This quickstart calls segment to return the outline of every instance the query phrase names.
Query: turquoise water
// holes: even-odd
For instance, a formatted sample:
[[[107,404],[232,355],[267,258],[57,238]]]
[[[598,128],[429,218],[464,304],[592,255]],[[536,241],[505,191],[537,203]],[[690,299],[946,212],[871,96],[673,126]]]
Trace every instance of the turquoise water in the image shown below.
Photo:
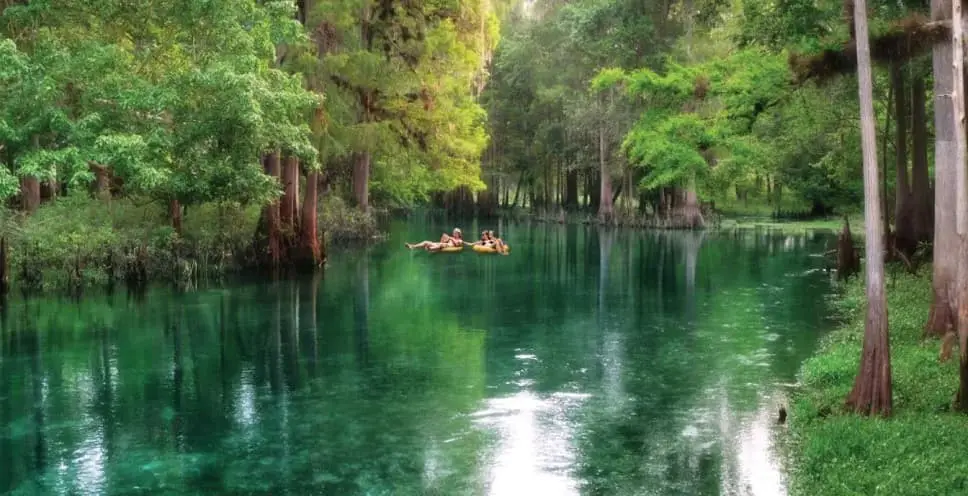
[[[760,233],[604,231],[578,226],[494,225],[512,246],[511,256],[408,252],[402,242],[433,238],[453,226],[415,221],[392,224],[388,241],[363,252],[333,251],[325,274],[277,282],[236,282],[183,293],[156,287],[143,294],[88,294],[80,300],[50,298],[12,301],[3,309],[0,372],[0,490],[18,494],[104,494],[567,495],[784,494],[784,478],[773,443],[776,409],[788,384],[829,323],[824,318],[830,281],[818,256],[830,238]]]

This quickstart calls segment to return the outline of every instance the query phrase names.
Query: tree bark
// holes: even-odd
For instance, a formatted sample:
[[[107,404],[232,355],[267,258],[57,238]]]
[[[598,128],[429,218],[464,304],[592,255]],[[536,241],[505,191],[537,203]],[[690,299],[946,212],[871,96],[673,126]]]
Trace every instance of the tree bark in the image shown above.
[[[704,227],[704,220],[699,205],[698,196],[696,192],[695,179],[691,177],[689,185],[685,192],[684,203],[681,208],[682,222],[682,227],[693,229],[699,229]]]
[[[280,210],[280,201],[277,199],[266,205],[262,211],[256,233],[255,248],[258,264],[276,267],[280,264],[282,256]],[[270,177],[278,179],[280,175],[280,155],[277,150],[263,156],[263,164],[265,172]]]
[[[600,222],[607,223],[611,221],[613,216],[612,191],[611,177],[608,170],[607,151],[607,146],[604,125],[600,125],[599,130],[599,155],[600,177],[600,186],[598,216]]]
[[[952,48],[949,38],[934,44],[933,51],[934,91],[935,107],[935,192],[933,262],[933,300],[925,332],[932,336],[942,336],[949,330],[955,330],[955,309],[953,304],[956,293],[957,259],[959,244],[955,223],[956,177],[954,122],[954,110],[950,95],[953,91]],[[932,0],[932,20],[948,20],[951,13],[950,0]]]
[[[953,0],[952,47],[952,71],[954,91],[951,97],[952,105],[955,111],[954,121],[956,182],[956,228],[959,239],[959,248],[957,280],[957,322],[959,346],[959,386],[956,398],[956,406],[960,411],[968,412],[968,167],[965,162],[968,157],[965,117],[964,34],[961,20],[963,19],[961,0]]]
[[[912,82],[912,181],[911,190],[912,212],[912,227],[917,243],[928,242],[932,240],[934,219],[933,208],[933,202],[928,165],[927,130],[925,104],[925,82],[923,74],[916,74]]]
[[[5,235],[4,237],[0,237],[0,295],[6,295],[9,288],[9,277],[8,256],[7,243]]]
[[[299,164],[298,158],[291,156],[287,156],[284,161],[282,172],[283,194],[280,203],[280,216],[281,228],[288,233],[296,233],[298,207]]]
[[[308,171],[307,176],[306,189],[303,201],[300,228],[300,236],[298,248],[293,262],[303,267],[316,267],[322,264],[322,258],[321,247],[318,232],[317,212],[318,204],[318,191],[319,171]]]
[[[910,184],[908,177],[907,130],[908,121],[906,104],[908,95],[905,89],[904,77],[900,63],[893,63],[891,67],[891,80],[894,91],[896,124],[895,129],[896,168],[895,173],[896,178],[895,201],[895,246],[903,253],[910,255],[916,247],[917,243],[913,229]]]
[[[39,208],[40,202],[40,182],[38,178],[29,176],[25,176],[20,179],[21,189],[21,205],[23,210],[29,214],[34,212]]]
[[[182,232],[182,207],[180,203],[177,199],[171,199],[169,202],[169,215],[172,227],[179,236]]]
[[[99,164],[89,163],[89,169],[95,174],[95,197],[101,200],[110,200],[111,196],[110,186],[111,178],[110,170],[105,166]]]
[[[353,185],[354,195],[358,207],[364,212],[368,211],[368,184],[370,172],[370,168],[371,156],[369,151],[357,153],[354,166],[353,179]]]
[[[847,405],[859,414],[878,414],[890,416],[892,408],[892,389],[886,300],[884,289],[883,237],[880,211],[878,170],[872,88],[872,80],[868,30],[866,14],[866,0],[855,0],[854,13],[857,37],[857,50],[865,197],[866,271],[867,314],[860,366],[852,389],[847,398]]]
[[[565,205],[566,209],[573,211],[578,209],[579,203],[578,180],[578,171],[573,169],[568,171],[566,177],[565,200]]]

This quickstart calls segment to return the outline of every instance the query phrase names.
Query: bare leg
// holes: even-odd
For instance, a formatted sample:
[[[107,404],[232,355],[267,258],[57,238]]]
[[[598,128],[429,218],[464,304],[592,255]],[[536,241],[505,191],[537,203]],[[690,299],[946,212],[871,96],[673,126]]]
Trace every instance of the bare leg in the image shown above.
[[[435,243],[431,241],[422,241],[422,242],[415,244],[411,244],[407,243],[406,246],[410,249],[425,248]]]

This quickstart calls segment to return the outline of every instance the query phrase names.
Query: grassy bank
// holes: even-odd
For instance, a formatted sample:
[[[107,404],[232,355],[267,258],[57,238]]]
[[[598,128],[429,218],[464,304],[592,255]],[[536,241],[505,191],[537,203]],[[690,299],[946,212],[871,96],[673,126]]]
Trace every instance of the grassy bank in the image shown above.
[[[776,230],[792,233],[801,233],[809,231],[830,231],[838,234],[843,229],[843,218],[824,218],[809,220],[795,220],[787,221],[764,218],[731,218],[725,217],[720,224],[722,229],[743,228],[754,228]],[[852,234],[856,237],[864,237],[864,226],[862,217],[852,215],[849,219]]]
[[[12,287],[29,290],[51,290],[74,289],[130,280],[188,282],[242,270],[253,265],[255,255],[252,244],[261,211],[257,205],[244,206],[233,203],[192,205],[185,210],[181,235],[171,227],[166,204],[138,199],[116,199],[106,202],[92,199],[85,194],[56,198],[44,204],[30,216],[8,210],[2,211],[0,230],[7,245],[8,278]],[[318,217],[320,231],[326,240],[338,243],[372,238],[379,232],[374,217],[349,206],[334,196],[321,200]]]
[[[964,436],[968,429],[968,416],[952,412],[950,406],[957,387],[957,359],[939,364],[939,343],[936,339],[921,343],[922,326],[926,319],[930,301],[930,267],[925,267],[918,276],[900,275],[887,281],[893,380],[894,416],[888,420],[865,418],[843,412],[844,401],[852,386],[859,362],[864,321],[864,290],[862,281],[851,282],[837,302],[838,311],[846,318],[844,326],[828,335],[816,355],[802,366],[800,379],[801,387],[792,400],[789,423],[790,435],[791,495],[936,495],[968,494],[968,459]]]

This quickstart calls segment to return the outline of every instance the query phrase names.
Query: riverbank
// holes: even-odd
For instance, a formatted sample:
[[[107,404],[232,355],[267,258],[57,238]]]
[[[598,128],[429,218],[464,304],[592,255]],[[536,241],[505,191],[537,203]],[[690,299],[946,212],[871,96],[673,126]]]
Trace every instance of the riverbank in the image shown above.
[[[765,229],[794,234],[822,231],[838,233],[843,229],[843,216],[809,219],[792,219],[776,218],[768,213],[761,215],[736,215],[717,211],[702,213],[706,229]],[[529,221],[556,224],[604,225],[596,215],[586,210],[568,211],[561,209],[535,211],[527,208],[499,208],[489,216],[517,222]],[[611,220],[605,224],[612,227],[655,229],[673,229],[682,228],[665,219],[634,212],[630,214],[617,207]],[[863,218],[859,215],[850,215],[849,219],[852,235],[862,238],[864,234]],[[425,214],[434,217],[449,217],[452,213],[440,208],[421,209],[417,215]],[[487,216],[487,212],[471,211],[462,216],[471,217],[478,215]]]
[[[206,203],[185,208],[180,234],[171,226],[166,206],[146,199],[124,198],[102,201],[79,194],[57,198],[46,203],[30,216],[10,210],[0,210],[0,234],[4,242],[1,258],[5,269],[4,278],[9,285],[27,291],[72,290],[121,282],[134,283],[159,282],[190,283],[244,270],[259,265],[253,244],[261,212],[258,206],[233,203]],[[329,196],[320,202],[317,216],[318,228],[324,242],[339,244],[376,238],[379,232],[374,213],[364,213],[346,204],[338,196]]]
[[[803,365],[800,372],[800,387],[790,403],[789,433],[790,491],[793,496],[877,494],[891,495],[968,494],[968,466],[963,437],[968,430],[968,416],[953,412],[950,407],[957,387],[957,358],[939,364],[939,342],[935,340],[921,341],[922,327],[927,317],[930,301],[930,267],[923,267],[918,276],[898,273],[887,282],[894,403],[894,416],[888,420],[866,418],[842,413],[843,402],[852,386],[859,362],[865,316],[863,281],[854,279],[836,299],[836,310],[844,319],[844,325],[824,338],[816,354]]]

